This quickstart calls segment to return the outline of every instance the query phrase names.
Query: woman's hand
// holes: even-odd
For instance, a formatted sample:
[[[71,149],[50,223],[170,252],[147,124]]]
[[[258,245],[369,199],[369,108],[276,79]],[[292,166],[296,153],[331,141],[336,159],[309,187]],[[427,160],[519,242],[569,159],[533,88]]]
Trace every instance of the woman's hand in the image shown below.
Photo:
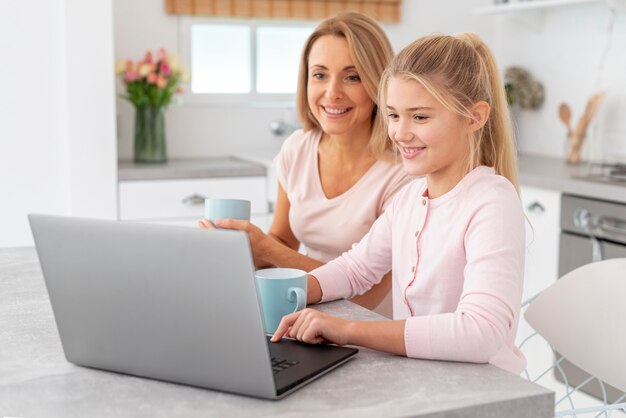
[[[218,228],[230,229],[244,231],[248,233],[250,243],[253,257],[256,266],[272,264],[268,258],[271,253],[273,244],[276,244],[276,241],[266,234],[258,227],[250,222],[245,220],[229,219],[223,219],[217,220],[214,225],[210,220],[203,219],[198,222],[198,225],[202,228],[212,230]]]
[[[213,222],[207,219],[202,219],[198,221],[198,225],[199,227],[204,229],[213,230],[217,229]]]
[[[313,309],[305,309],[283,317],[277,329],[271,339],[272,342],[277,342],[284,336],[294,338],[300,341],[313,344],[326,343],[330,343],[338,345],[344,345],[349,343],[348,332],[352,322],[346,320],[331,316]]]

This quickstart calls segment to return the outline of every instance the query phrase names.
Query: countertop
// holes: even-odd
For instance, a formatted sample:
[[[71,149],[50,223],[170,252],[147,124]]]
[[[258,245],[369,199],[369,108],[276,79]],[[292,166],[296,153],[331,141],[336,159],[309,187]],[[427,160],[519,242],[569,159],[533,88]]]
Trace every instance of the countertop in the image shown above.
[[[230,157],[195,159],[173,159],[165,164],[135,164],[130,161],[120,161],[118,171],[119,181],[219,177],[260,176],[271,174],[271,184],[276,183],[272,160],[278,152],[278,148],[253,150]],[[519,173],[520,183],[525,186],[539,187],[560,192],[599,199],[626,203],[626,183],[608,183],[593,181],[583,178],[598,167],[587,163],[575,165],[568,165],[560,158],[530,155],[519,155]]]
[[[263,164],[259,164],[249,160],[232,157],[217,157],[213,158],[183,159],[171,159],[167,162],[162,164],[139,164],[135,163],[131,160],[122,160],[118,161],[118,181],[154,180],[192,178],[235,177],[262,176],[266,176],[266,168]]]
[[[2,416],[61,417],[127,417],[272,416],[379,417],[383,416],[508,418],[553,416],[554,393],[494,366],[409,359],[364,349],[352,360],[280,401],[267,401],[80,367],[69,363],[65,360],[34,248],[0,249],[0,408]],[[317,306],[322,310],[347,318],[360,319],[378,319],[378,315],[346,300]]]
[[[610,183],[594,181],[583,178],[589,174],[597,172],[597,166],[587,163],[583,163],[575,165],[569,165],[562,159],[551,157],[528,155],[520,155],[519,160],[519,180],[522,185],[536,187],[558,191],[563,193],[622,203],[626,203],[626,183]]]

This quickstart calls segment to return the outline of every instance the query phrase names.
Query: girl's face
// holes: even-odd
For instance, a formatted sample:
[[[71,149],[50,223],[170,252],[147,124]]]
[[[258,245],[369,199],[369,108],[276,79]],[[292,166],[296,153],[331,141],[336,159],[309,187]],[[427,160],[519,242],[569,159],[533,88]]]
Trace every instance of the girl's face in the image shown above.
[[[469,146],[470,120],[448,110],[417,81],[393,77],[389,81],[387,91],[388,136],[397,147],[403,158],[404,169],[411,176],[428,176],[430,181],[456,182],[463,176],[470,150]]]
[[[325,133],[332,135],[339,135],[358,131],[369,132],[371,128],[371,118],[374,105],[363,85],[350,55],[347,40],[341,37],[327,35],[321,37],[315,41],[310,51],[308,59],[308,70],[307,93],[309,107]]]

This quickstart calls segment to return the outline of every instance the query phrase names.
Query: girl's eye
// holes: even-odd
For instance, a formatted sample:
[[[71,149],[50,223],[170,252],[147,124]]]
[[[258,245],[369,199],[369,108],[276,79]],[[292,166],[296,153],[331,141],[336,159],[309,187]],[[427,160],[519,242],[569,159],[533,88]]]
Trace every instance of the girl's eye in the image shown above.
[[[394,113],[388,113],[388,118],[392,120],[396,120],[398,117],[398,115]]]
[[[420,121],[424,121],[429,118],[427,117],[429,116],[424,115],[415,115],[414,118],[415,120]]]
[[[352,81],[356,82],[360,81],[360,77],[357,75],[351,75],[347,77],[348,81]]]

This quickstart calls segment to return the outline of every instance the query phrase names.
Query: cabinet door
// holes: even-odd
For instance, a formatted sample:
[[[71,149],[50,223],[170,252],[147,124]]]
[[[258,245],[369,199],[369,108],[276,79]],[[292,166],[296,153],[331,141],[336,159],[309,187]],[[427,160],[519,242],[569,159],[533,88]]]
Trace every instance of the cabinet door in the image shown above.
[[[212,197],[246,199],[251,201],[251,214],[264,214],[268,212],[267,191],[267,182],[265,177],[228,177],[226,178],[167,180],[141,181],[123,181],[119,183],[119,219],[124,220],[153,220],[172,221],[178,219],[187,219],[196,221],[202,217],[204,212],[204,198]]]
[[[521,191],[524,210],[527,217],[526,228],[526,250],[524,296],[524,301],[536,294],[556,281],[558,277],[558,269],[561,193],[555,191],[531,187],[522,187]]]
[[[522,301],[526,301],[556,281],[558,277],[558,268],[561,196],[559,192],[544,189],[529,187],[522,187],[521,192],[526,218],[526,249],[524,291]],[[527,359],[527,371],[533,379],[538,376],[552,364],[553,358],[552,352],[542,338],[535,336],[526,341],[528,337],[533,335],[534,331],[523,317],[523,308],[518,327],[516,342]]]

